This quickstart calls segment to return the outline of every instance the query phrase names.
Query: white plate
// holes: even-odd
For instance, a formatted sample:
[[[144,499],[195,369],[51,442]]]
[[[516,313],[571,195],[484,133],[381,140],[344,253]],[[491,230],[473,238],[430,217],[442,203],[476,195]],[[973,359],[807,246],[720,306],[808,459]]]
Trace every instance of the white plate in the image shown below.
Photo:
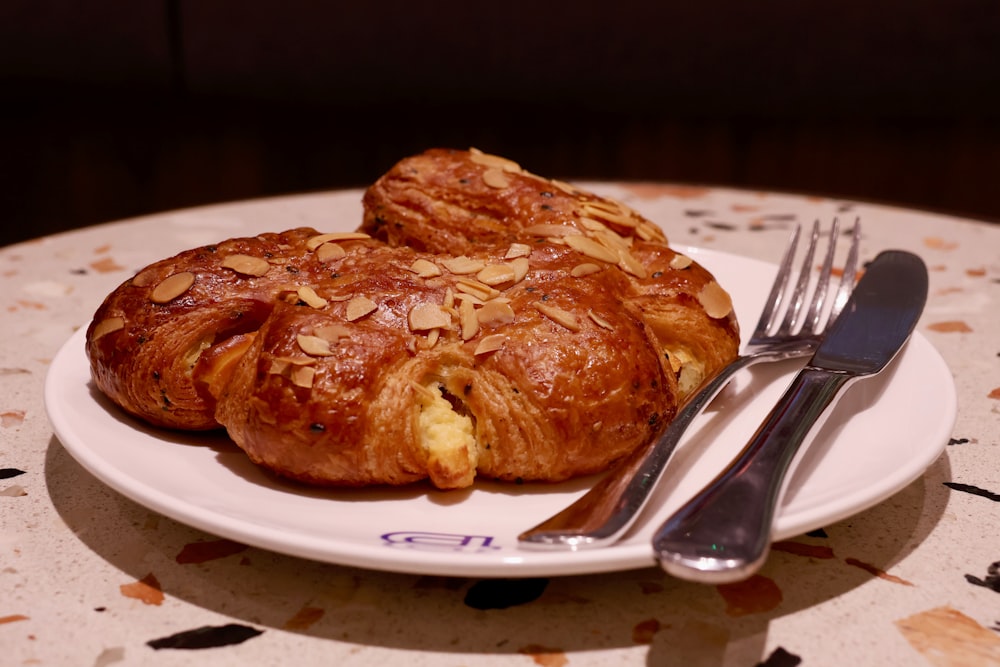
[[[651,505],[625,540],[607,548],[573,553],[520,550],[515,535],[569,504],[596,480],[592,477],[557,485],[507,485],[480,483],[471,491],[439,492],[422,485],[396,490],[317,490],[277,481],[256,467],[226,438],[159,431],[122,416],[91,384],[82,329],[65,344],[52,363],[45,387],[45,402],[57,436],[73,457],[103,482],[142,505],[187,524],[243,543],[320,561],[407,573],[492,577],[552,576],[620,570],[653,565],[649,536],[668,515],[709,480],[738,452],[797,370],[796,363],[762,365],[741,374],[693,426],[673,457]],[[926,338],[916,334],[885,373],[852,386],[797,461],[776,523],[776,540],[794,536],[847,517],[882,501],[914,480],[939,456],[951,433],[957,409],[952,374]],[[684,248],[729,288],[745,331],[753,327],[776,270],[771,264],[718,252]]]

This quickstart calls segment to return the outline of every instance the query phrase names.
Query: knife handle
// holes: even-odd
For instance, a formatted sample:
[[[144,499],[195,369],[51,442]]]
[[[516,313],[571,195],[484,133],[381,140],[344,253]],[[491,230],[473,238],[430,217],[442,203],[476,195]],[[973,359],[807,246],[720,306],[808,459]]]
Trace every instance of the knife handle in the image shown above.
[[[773,519],[791,461],[805,438],[845,385],[856,376],[846,373],[836,373],[808,366],[797,374],[789,387],[741,452],[723,472],[665,522],[653,537],[654,554],[666,572],[683,579],[714,584],[733,582],[747,578],[763,564],[770,544]]]

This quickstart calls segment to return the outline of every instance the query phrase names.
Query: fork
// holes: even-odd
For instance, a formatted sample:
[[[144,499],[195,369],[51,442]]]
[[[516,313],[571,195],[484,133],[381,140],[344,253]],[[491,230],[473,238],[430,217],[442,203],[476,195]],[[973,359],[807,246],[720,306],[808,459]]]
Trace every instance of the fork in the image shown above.
[[[808,306],[806,302],[820,231],[819,220],[813,223],[809,242],[795,280],[793,265],[801,234],[801,225],[796,225],[781,262],[767,301],[755,329],[741,355],[711,378],[707,379],[682,407],[663,431],[646,446],[638,449],[579,499],[560,512],[518,536],[519,543],[525,548],[578,550],[606,546],[614,543],[630,528],[648,500],[674,450],[687,428],[737,372],[757,363],[784,360],[812,355],[819,344],[827,325],[835,319],[845,304],[854,286],[861,232],[860,220],[855,220],[849,249],[832,304],[827,303],[840,222],[834,219],[829,233],[830,239]]]

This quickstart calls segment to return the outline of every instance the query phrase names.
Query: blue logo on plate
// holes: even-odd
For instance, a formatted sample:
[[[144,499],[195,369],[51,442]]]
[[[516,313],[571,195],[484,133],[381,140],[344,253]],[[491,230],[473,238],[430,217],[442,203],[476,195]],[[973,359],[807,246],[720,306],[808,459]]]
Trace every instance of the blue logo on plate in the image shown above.
[[[493,544],[494,537],[479,535],[465,535],[430,532],[406,531],[399,531],[380,535],[383,541],[387,546],[399,548],[407,548],[430,551],[451,551],[475,553],[492,550],[497,550],[502,548]]]

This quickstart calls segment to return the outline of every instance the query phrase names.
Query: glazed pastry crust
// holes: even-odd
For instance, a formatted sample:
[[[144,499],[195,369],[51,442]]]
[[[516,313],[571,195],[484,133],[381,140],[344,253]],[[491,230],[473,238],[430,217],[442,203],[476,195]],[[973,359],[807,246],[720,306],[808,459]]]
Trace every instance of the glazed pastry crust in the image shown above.
[[[314,485],[405,484],[427,479],[438,488],[463,488],[477,477],[514,481],[556,481],[603,470],[654,436],[696,384],[735,356],[739,335],[727,296],[705,269],[670,250],[659,228],[623,206],[527,173],[509,161],[472,151],[435,150],[401,161],[366,191],[364,219],[358,233],[323,235],[312,229],[297,229],[193,249],[148,266],[108,296],[88,328],[87,349],[95,384],[124,410],[155,425],[180,429],[224,428],[253,461],[281,475]]]

